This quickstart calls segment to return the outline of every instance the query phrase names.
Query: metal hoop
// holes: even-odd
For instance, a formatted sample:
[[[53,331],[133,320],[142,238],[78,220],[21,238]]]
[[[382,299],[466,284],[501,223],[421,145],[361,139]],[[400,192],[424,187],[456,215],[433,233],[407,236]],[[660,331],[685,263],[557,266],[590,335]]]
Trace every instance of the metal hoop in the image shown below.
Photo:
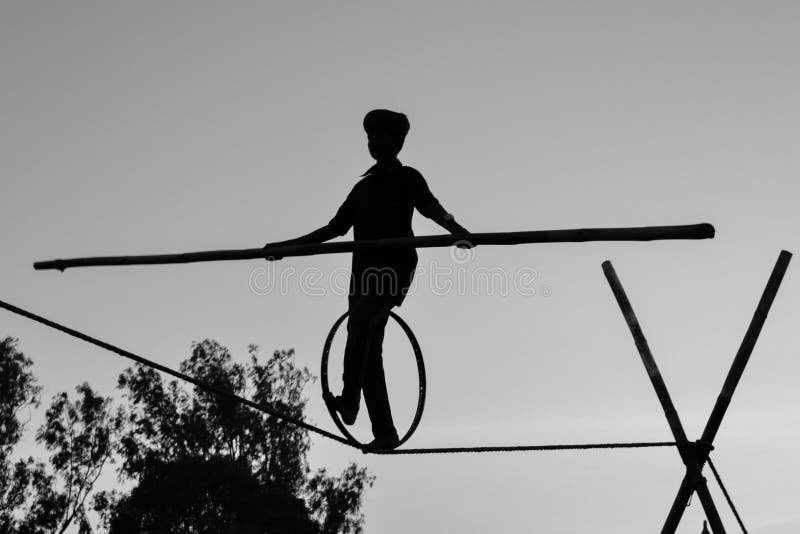
[[[424,408],[426,392],[426,378],[423,357],[419,344],[410,327],[397,315],[390,310],[389,314],[403,330],[412,346],[417,366],[419,382],[418,401],[415,416],[409,428],[399,441],[398,446],[406,442],[413,434],[420,423]],[[328,377],[328,362],[330,348],[340,325],[350,313],[346,311],[333,325],[326,339],[322,353],[320,379],[326,406],[336,426],[347,439],[360,448],[367,449],[366,445],[355,439],[348,431],[328,399],[332,398],[329,388]]]

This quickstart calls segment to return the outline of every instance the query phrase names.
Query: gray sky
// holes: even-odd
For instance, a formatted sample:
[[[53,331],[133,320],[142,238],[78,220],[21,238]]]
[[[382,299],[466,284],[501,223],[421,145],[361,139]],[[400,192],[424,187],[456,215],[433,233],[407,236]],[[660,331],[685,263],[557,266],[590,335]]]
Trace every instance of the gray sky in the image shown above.
[[[0,297],[172,366],[188,355],[191,341],[214,337],[244,360],[248,343],[258,343],[266,354],[277,348],[297,348],[297,361],[316,372],[326,331],[347,304],[326,282],[350,261],[346,255],[288,259],[274,266],[289,279],[287,291],[259,295],[250,288],[261,262],[33,272],[32,261],[59,257],[251,247],[305,233],[327,222],[370,161],[360,121],[367,110],[381,106],[407,113],[413,125],[400,160],[420,170],[444,205],[472,232],[713,222],[719,236],[711,242],[608,243],[477,248],[467,262],[457,263],[446,248],[420,251],[420,268],[450,268],[471,280],[482,267],[512,277],[521,269],[535,270],[534,293],[442,290],[425,275],[399,312],[415,330],[425,352],[429,387],[425,417],[409,446],[670,440],[667,426],[599,264],[611,258],[635,308],[690,437],[698,438],[780,249],[798,250],[797,174],[800,169],[800,68],[800,6],[793,2],[368,2],[71,2],[3,2],[0,6],[0,244]],[[364,503],[367,533],[459,532],[640,533],[660,528],[684,471],[674,449],[420,457],[370,457],[313,437],[312,463],[336,472],[354,460],[378,476]],[[794,453],[800,445],[797,265],[791,266],[716,443],[713,456],[751,532],[795,533],[800,525],[800,461]],[[48,397],[86,380],[105,394],[113,394],[116,377],[128,362],[3,312],[0,334],[19,336]],[[409,350],[395,326],[385,348],[398,425],[408,424],[415,399]],[[695,498],[679,532],[699,533],[703,512]],[[332,429],[315,384],[308,409],[315,422]],[[417,235],[443,232],[418,214],[413,224]],[[713,481],[712,490],[731,532],[736,525]],[[308,272],[323,276],[309,292]]]

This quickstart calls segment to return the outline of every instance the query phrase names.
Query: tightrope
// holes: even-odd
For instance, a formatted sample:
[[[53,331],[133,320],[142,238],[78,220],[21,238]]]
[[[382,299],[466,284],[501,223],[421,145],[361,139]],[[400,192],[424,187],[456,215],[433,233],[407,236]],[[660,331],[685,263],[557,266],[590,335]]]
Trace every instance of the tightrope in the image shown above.
[[[383,451],[368,451],[382,455],[444,454],[463,453],[508,452],[543,451],[576,450],[601,449],[642,448],[676,446],[676,442],[624,442],[622,443],[565,444],[518,446],[483,446],[461,447],[427,448],[402,449]]]
[[[540,445],[518,446],[483,446],[405,449],[383,451],[370,449],[348,440],[331,432],[315,426],[301,419],[281,413],[267,404],[257,403],[220,388],[212,385],[106,342],[8,303],[0,299],[0,307],[20,316],[24,317],[131,360],[192,384],[200,388],[280,419],[339,443],[362,451],[366,454],[395,455],[440,454],[502,452],[542,451],[604,449],[662,447],[675,446],[676,442],[650,442]]]
[[[351,445],[347,440],[332,433],[314,426],[300,419],[279,412],[269,405],[254,402],[180,372],[108,343],[25,310],[0,300],[0,307],[18,315],[22,316],[114,353],[195,385],[210,392],[240,403],[286,421],[310,431],[347,445]]]

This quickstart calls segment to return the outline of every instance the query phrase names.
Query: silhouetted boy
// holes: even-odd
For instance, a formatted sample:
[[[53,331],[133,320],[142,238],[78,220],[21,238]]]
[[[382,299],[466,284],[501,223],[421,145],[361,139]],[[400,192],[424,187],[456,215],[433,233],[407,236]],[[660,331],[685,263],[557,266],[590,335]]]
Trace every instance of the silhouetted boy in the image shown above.
[[[353,252],[349,299],[348,334],[344,358],[343,388],[342,395],[325,400],[334,404],[345,424],[352,425],[355,421],[363,391],[375,439],[368,446],[377,449],[392,449],[398,445],[398,435],[393,423],[387,392],[382,360],[382,345],[390,308],[401,305],[411,284],[418,259],[415,247],[382,250]],[[415,169],[402,165],[397,158],[410,126],[407,117],[401,113],[380,109],[371,111],[365,116],[363,124],[368,137],[369,154],[377,161],[353,188],[333,218],[327,225],[305,236],[267,246],[319,243],[347,233],[352,225],[355,241],[413,236],[411,222],[414,208],[454,234],[467,233],[441,205],[431,192],[423,176]]]

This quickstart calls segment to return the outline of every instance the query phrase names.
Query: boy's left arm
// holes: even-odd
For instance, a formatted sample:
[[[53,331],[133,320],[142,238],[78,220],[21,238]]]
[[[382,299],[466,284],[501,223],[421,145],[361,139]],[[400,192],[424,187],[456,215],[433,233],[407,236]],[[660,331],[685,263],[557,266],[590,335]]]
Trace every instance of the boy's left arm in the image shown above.
[[[432,219],[436,222],[441,226],[453,234],[467,234],[470,232],[468,230],[455,221],[454,216],[450,213],[446,213],[439,219]]]
[[[417,172],[417,189],[415,193],[415,204],[420,213],[429,218],[453,234],[469,234],[468,230],[455,221],[454,216],[446,211],[430,190],[423,176]]]
[[[455,221],[454,216],[450,213],[444,213],[446,214],[439,219],[432,219],[452,234],[469,234],[470,232],[465,228]],[[468,240],[464,239],[456,243],[457,248],[468,249],[473,248],[475,245]]]

